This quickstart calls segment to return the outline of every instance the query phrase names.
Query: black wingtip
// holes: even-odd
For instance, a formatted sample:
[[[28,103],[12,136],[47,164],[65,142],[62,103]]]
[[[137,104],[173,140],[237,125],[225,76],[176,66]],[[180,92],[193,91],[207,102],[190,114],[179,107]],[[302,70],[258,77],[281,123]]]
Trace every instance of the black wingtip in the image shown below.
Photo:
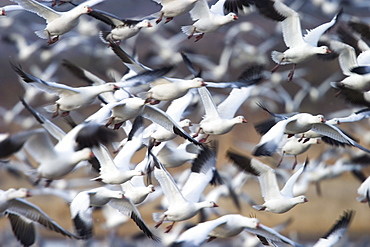
[[[40,124],[44,124],[45,123],[44,121],[38,112],[34,109],[22,98],[20,98],[20,100],[23,105],[35,118]]]
[[[349,211],[345,211],[343,215],[340,218],[333,226],[323,237],[323,238],[327,238],[334,232],[340,229],[348,228],[349,225],[354,215],[355,211],[353,210],[347,210]]]
[[[92,238],[93,234],[93,228],[92,224],[91,226],[86,225],[84,221],[80,218],[79,214],[77,214],[73,220],[77,234],[81,239],[88,239]]]
[[[259,172],[251,166],[251,164],[252,158],[248,157],[249,156],[242,155],[230,150],[228,150],[227,153],[227,157],[231,160],[232,160],[235,165],[241,170],[244,172],[247,172],[252,174],[256,176],[260,176],[260,172]]]

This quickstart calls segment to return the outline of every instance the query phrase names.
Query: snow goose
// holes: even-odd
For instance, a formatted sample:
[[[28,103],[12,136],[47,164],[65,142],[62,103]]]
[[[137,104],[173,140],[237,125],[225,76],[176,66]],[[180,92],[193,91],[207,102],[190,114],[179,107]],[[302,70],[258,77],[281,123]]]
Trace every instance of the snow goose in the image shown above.
[[[111,190],[105,187],[100,187],[85,191],[81,191],[73,200],[70,205],[71,215],[75,225],[76,231],[79,236],[84,239],[88,239],[92,237],[93,232],[92,207],[99,207],[103,206],[107,204],[112,207],[116,209],[123,214],[129,216],[144,233],[150,238],[157,241],[157,238],[150,230],[146,225],[140,214],[140,213],[130,199],[130,198],[125,197],[122,191],[117,191]]]
[[[18,75],[20,75],[25,82],[41,90],[58,96],[60,98],[55,102],[55,106],[48,107],[46,108],[54,112],[53,117],[57,117],[59,115],[59,111],[63,111],[62,116],[67,116],[70,111],[78,109],[89,105],[93,103],[93,102],[100,93],[108,92],[112,92],[120,88],[113,83],[109,83],[97,86],[76,87],[72,87],[62,84],[54,82],[48,82],[24,72],[20,67],[13,65],[13,68]]]
[[[9,11],[24,10],[21,6],[17,5],[8,5],[0,7],[0,16],[6,16]]]
[[[191,17],[193,21],[195,21],[192,25],[186,26],[181,27],[182,32],[188,35],[188,39],[189,39],[196,35],[195,41],[199,41],[203,37],[205,33],[207,33],[215,31],[224,25],[230,22],[234,21],[238,19],[237,15],[231,12],[224,16],[223,7],[225,0],[220,0],[213,4],[210,9],[206,0],[198,0],[195,4],[194,8],[190,12]]]
[[[99,94],[99,99],[106,103],[116,102],[118,100],[130,97],[130,93],[126,92],[131,90],[130,89],[139,85],[149,83],[163,76],[170,71],[174,67],[170,66],[152,70],[144,70],[137,73],[131,76],[126,76],[119,81],[114,83],[115,85],[124,89],[125,90],[117,90],[114,94],[111,92]],[[67,60],[63,60],[63,65],[77,77],[85,81],[90,85],[97,86],[104,84],[107,84],[107,82],[87,70],[80,67]]]
[[[92,151],[100,163],[100,175],[92,180],[99,181],[109,184],[121,184],[126,182],[130,180],[134,176],[138,176],[145,175],[141,171],[131,170],[127,167],[130,163],[120,164],[118,168],[117,166],[104,145],[100,145],[97,147],[92,147]]]
[[[294,137],[289,138],[282,147],[281,150],[281,158],[279,161],[277,166],[279,166],[282,162],[285,155],[294,155],[294,160],[295,158],[292,168],[292,170],[294,170],[297,163],[297,155],[301,154],[305,152],[310,148],[312,144],[319,144],[321,139],[311,138],[307,141],[305,142],[301,141],[300,142],[301,138]]]
[[[173,78],[168,78],[170,83],[165,82],[163,83],[155,83],[146,94],[146,98],[147,102],[150,102],[154,104],[160,101],[170,101],[176,99],[185,95],[190,89],[195,88],[199,88],[207,85],[202,78],[197,77],[189,80]]]
[[[36,35],[43,39],[48,39],[48,44],[52,44],[58,41],[59,36],[72,30],[78,23],[78,18],[83,14],[87,14],[93,10],[88,6],[91,6],[103,1],[104,0],[92,0],[85,2],[81,5],[79,5],[72,9],[66,12],[58,12],[36,1],[32,0],[12,0],[28,11],[35,13],[46,20],[47,24],[46,28],[44,30],[36,31]]]
[[[331,228],[327,234],[326,234],[317,241],[313,246],[314,247],[329,247],[336,246],[337,244],[347,231],[354,214],[354,210],[348,210],[350,211],[345,211],[344,213]]]
[[[122,40],[125,40],[134,36],[137,35],[142,28],[152,27],[150,21],[146,19],[142,20],[137,20],[123,19],[113,15],[113,14],[105,12],[98,10],[94,10],[87,15],[89,15],[111,26],[112,30],[108,31],[101,31],[100,36],[103,42],[108,44],[111,42],[115,42],[119,44]]]
[[[261,162],[256,159],[247,157],[233,152],[228,151],[227,155],[240,169],[246,172],[252,173],[253,175],[257,176],[260,184],[262,195],[265,201],[263,205],[255,205],[252,207],[260,211],[266,211],[280,214],[288,211],[296,205],[300,203],[304,203],[307,202],[306,196],[302,195],[295,197],[293,195],[293,187],[298,178],[304,171],[307,165],[308,161],[306,160],[305,164],[287,180],[282,190],[279,189],[274,169],[273,169]]]
[[[25,246],[31,246],[35,241],[35,231],[33,222],[37,222],[47,228],[70,238],[80,239],[79,237],[72,234],[64,229],[60,226],[37,206],[21,198],[23,198],[31,196],[31,193],[27,189],[23,188],[17,189],[11,188],[5,191],[0,190],[0,214],[5,215],[9,218],[13,231],[18,240]]]
[[[212,134],[213,135],[219,135],[224,134],[228,132],[237,124],[248,122],[243,116],[238,116],[233,118],[233,115],[229,115],[235,113],[237,109],[244,101],[240,102],[236,99],[235,101],[228,100],[227,102],[231,104],[223,104],[231,111],[223,111],[219,113],[210,93],[207,88],[199,88],[198,90],[205,109],[206,113],[202,120],[199,124],[198,132],[192,137],[196,137],[199,134],[208,134],[205,138],[201,139],[200,142],[205,142],[208,136]]]
[[[72,171],[80,161],[89,160],[94,156],[90,148],[106,142],[112,137],[112,133],[105,128],[94,125],[79,124],[67,133],[66,133],[31,107],[23,100],[22,101],[25,107],[36,119],[54,138],[58,140],[58,143],[54,146],[46,131],[41,131],[36,135],[32,136],[25,144],[25,148],[34,159],[40,164],[34,173],[38,177],[37,184],[41,178],[47,178],[47,185],[49,185],[52,180],[60,178]]]
[[[154,172],[154,176],[158,181],[168,202],[168,207],[166,211],[162,213],[153,213],[153,218],[157,223],[155,227],[159,227],[163,223],[169,221],[173,223],[167,227],[165,232],[169,232],[172,228],[175,222],[180,221],[186,220],[194,216],[198,213],[200,209],[205,208],[210,208],[219,206],[214,202],[210,201],[206,201],[198,202],[203,189],[199,189],[195,187],[191,187],[194,194],[191,200],[187,200],[181,192],[172,177],[165,168],[154,155],[152,155],[155,165]],[[197,184],[203,188],[211,181],[209,180],[198,179]],[[199,170],[196,173],[202,172],[202,169]]]
[[[84,122],[94,124],[99,124],[107,126],[114,125],[114,129],[118,129],[125,121],[129,119],[134,118],[140,115],[163,127],[167,130],[172,132],[198,145],[201,144],[193,138],[175,121],[163,111],[158,108],[146,104],[146,100],[136,97],[124,99],[118,102],[109,103],[101,108],[95,113],[86,119]]]
[[[256,218],[251,218],[243,216],[239,214],[227,214],[216,219],[197,224],[197,225],[187,230],[180,235],[176,241],[176,243],[181,243],[181,246],[200,246],[203,242],[212,240],[216,238],[224,238],[233,237],[239,234],[244,231],[261,236],[274,242],[283,242],[289,244],[293,246],[301,246],[301,245],[280,234],[275,230],[260,223],[260,221]]]
[[[339,63],[343,74],[347,76],[347,77],[339,82],[331,82],[331,86],[338,89],[347,88],[359,91],[366,91],[370,90],[370,73],[366,72],[367,66],[370,66],[370,50],[364,51],[356,58],[355,51],[353,47],[341,42],[337,41],[331,41],[330,43],[331,49],[339,54]]]
[[[272,70],[273,73],[278,69],[280,65],[293,64],[293,68],[288,75],[288,81],[292,80],[296,64],[307,60],[317,54],[326,54],[331,52],[327,46],[323,46],[317,47],[320,36],[331,27],[334,26],[338,19],[339,13],[329,22],[321,25],[311,30],[302,38],[302,33],[300,21],[298,13],[280,1],[264,0],[255,2],[256,7],[259,9],[260,13],[273,20],[281,22],[284,41],[286,46],[290,48],[283,52],[273,51],[271,55],[272,59],[277,65]]]
[[[157,154],[157,157],[162,164],[166,167],[177,167],[196,158],[198,154],[199,150],[194,144],[188,141],[185,141],[185,142],[179,145],[178,146],[172,143],[166,142],[166,143]]]
[[[194,96],[194,91],[189,91],[183,96],[177,99],[173,100],[167,108],[166,113],[183,128],[186,127],[192,126],[191,119],[185,119],[181,120],[183,114],[186,109],[193,100]],[[146,134],[143,136],[149,136],[155,139],[155,146],[161,142],[170,140],[175,138],[177,135],[156,124],[152,124],[145,129]]]
[[[294,113],[293,116],[288,115],[286,116],[270,112],[269,110],[262,106],[263,109],[267,111],[276,118],[261,128],[265,130],[260,132],[265,132],[255,149],[253,155],[258,156],[272,156],[275,152],[278,146],[286,133],[288,137],[311,130],[323,136],[330,138],[336,142],[351,146],[354,146],[366,152],[370,152],[369,150],[359,144],[334,125],[327,123],[322,115],[318,115],[314,116],[308,113]]]
[[[166,18],[165,24],[166,23],[170,21],[175,17],[183,14],[190,11],[194,6],[194,5],[198,0],[152,0],[163,6],[162,7],[160,11],[158,19],[156,21],[157,24],[162,21],[163,18]]]

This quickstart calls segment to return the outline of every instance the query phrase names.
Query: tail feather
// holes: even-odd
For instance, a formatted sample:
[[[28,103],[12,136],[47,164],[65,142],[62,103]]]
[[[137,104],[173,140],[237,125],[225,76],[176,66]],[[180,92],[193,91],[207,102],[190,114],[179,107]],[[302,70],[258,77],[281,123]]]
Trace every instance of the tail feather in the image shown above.
[[[275,63],[283,65],[288,64],[291,62],[285,62],[283,61],[284,55],[282,52],[274,51],[272,51],[271,56],[272,59]]]
[[[47,31],[43,30],[38,30],[40,31],[35,31],[35,33],[39,38],[44,39],[48,39],[48,36]]]
[[[109,42],[110,40],[110,36],[109,38],[110,31],[100,31],[99,33],[99,37],[103,43],[107,44],[111,43]]]
[[[191,25],[187,25],[189,26],[182,26],[181,29],[183,33],[189,36],[193,32],[193,28],[195,28]],[[194,35],[197,35],[202,33],[196,32],[195,31]]]

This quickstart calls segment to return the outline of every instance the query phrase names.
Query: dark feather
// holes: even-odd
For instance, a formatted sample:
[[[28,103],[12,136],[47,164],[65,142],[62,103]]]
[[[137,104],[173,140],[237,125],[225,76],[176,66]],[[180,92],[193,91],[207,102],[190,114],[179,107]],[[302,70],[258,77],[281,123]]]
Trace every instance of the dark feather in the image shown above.
[[[243,6],[248,7],[249,7],[257,0],[226,0],[224,4],[224,12],[227,13],[232,12],[236,14],[238,14],[239,9],[241,11],[243,10]]]
[[[251,166],[251,162],[252,158],[239,154],[236,153],[232,151],[228,150],[227,153],[227,157],[232,160],[235,165],[241,170],[244,172],[247,172],[252,174],[256,176],[260,176],[260,172],[256,170]]]
[[[357,32],[363,37],[369,41],[370,41],[370,25],[366,23],[362,22],[353,19],[348,22],[349,27],[350,27]]]
[[[278,22],[284,21],[287,17],[278,12],[274,7],[275,2],[271,0],[256,0],[255,3],[255,5],[258,9],[260,13],[261,14],[270,19],[276,21],[280,21]]]
[[[78,213],[74,219],[73,217],[73,220],[77,234],[77,235],[81,237],[81,239],[90,239],[93,235],[93,225],[89,225],[85,224],[83,220],[80,217]]]
[[[76,137],[76,141],[78,144],[78,149],[82,149],[86,147],[92,148],[91,147],[97,146],[102,143],[103,144],[107,144],[113,140],[116,136],[116,135],[115,131],[107,128],[103,126],[86,124],[86,126],[81,129],[78,133]]]
[[[353,68],[350,70],[353,74],[354,73],[361,75],[365,75],[370,73],[370,66],[358,66]]]
[[[145,234],[145,235],[154,240],[158,242],[161,240],[150,231],[150,230],[142,220],[133,212],[131,214],[131,218],[136,224]]]
[[[333,233],[341,229],[346,229],[351,221],[354,214],[354,211],[352,210],[348,211],[345,211],[343,216],[340,217],[340,218],[333,226],[322,238],[327,238]]]
[[[30,246],[34,244],[35,240],[35,228],[33,223],[31,222],[26,221],[21,218],[23,217],[16,214],[15,214],[7,212],[6,214],[8,217],[10,221],[13,232],[17,239],[20,241],[23,246]]]

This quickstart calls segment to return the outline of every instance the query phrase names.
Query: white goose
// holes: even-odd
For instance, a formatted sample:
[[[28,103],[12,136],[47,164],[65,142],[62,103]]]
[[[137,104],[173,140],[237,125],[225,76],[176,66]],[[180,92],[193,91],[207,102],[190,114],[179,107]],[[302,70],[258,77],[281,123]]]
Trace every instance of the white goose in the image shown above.
[[[70,205],[71,215],[75,225],[77,233],[81,238],[86,239],[91,238],[93,233],[93,229],[92,210],[91,206],[99,207],[103,206],[107,204],[118,210],[120,212],[132,218],[139,228],[150,238],[157,241],[157,238],[149,229],[146,225],[139,212],[135,206],[129,198],[125,197],[122,191],[114,191],[109,189],[105,187],[99,187],[89,190],[85,191],[81,191],[73,200]]]
[[[370,50],[364,51],[356,58],[355,51],[353,47],[344,43],[337,41],[331,41],[330,45],[333,51],[339,53],[339,64],[341,68],[343,74],[348,76],[339,82],[331,82],[331,86],[338,89],[347,88],[360,91],[366,91],[370,90],[370,73],[366,72],[366,68],[370,65]]]
[[[230,22],[234,21],[238,19],[237,15],[233,13],[229,13],[226,15],[224,15],[224,9],[223,7],[225,0],[219,0],[213,5],[212,5],[210,9],[206,0],[198,0],[195,4],[194,8],[190,12],[191,17],[193,21],[195,21],[192,25],[188,26],[182,26],[181,28],[182,32],[188,35],[188,39],[189,39],[196,35],[195,41],[199,41],[203,37],[205,33],[207,33],[215,31],[224,25]]]
[[[224,134],[230,131],[236,124],[245,123],[248,121],[242,116],[233,117],[234,114],[243,101],[239,102],[240,98],[236,98],[234,102],[229,99],[223,106],[227,109],[219,108],[221,110],[220,114],[207,88],[199,88],[198,91],[201,97],[204,107],[206,113],[199,125],[198,132],[192,137],[196,137],[199,134],[207,134],[207,136],[199,141],[204,143],[209,135],[220,135]]]
[[[197,225],[187,230],[180,235],[176,241],[176,243],[180,243],[184,246],[199,246],[208,239],[210,241],[215,238],[224,238],[233,237],[245,231],[261,236],[265,238],[273,240],[273,242],[283,242],[289,244],[293,246],[301,246],[300,244],[296,243],[290,239],[278,233],[277,231],[262,224],[260,222],[257,218],[251,218],[243,216],[239,214],[227,214],[216,219],[197,224]]]
[[[137,20],[123,19],[116,16],[110,13],[105,12],[97,10],[94,10],[89,13],[89,15],[111,26],[112,30],[110,31],[101,31],[100,34],[102,41],[108,44],[112,42],[120,43],[122,41],[137,35],[142,28],[152,27],[150,21],[146,19],[142,20]]]
[[[97,146],[102,140],[109,136],[106,128],[95,126],[97,125],[87,125],[83,123],[76,126],[67,133],[66,133],[27,104],[23,99],[22,102],[25,107],[36,119],[58,142],[55,147],[46,131],[41,131],[37,134],[32,136],[25,144],[24,147],[28,152],[39,164],[38,168],[33,172],[38,179],[36,182],[37,183],[43,178],[47,178],[47,187],[52,180],[61,178],[71,172],[81,161],[90,159],[94,156],[90,148],[93,146]]]
[[[185,119],[181,120],[184,112],[193,100],[194,96],[194,91],[189,91],[183,96],[177,99],[173,100],[166,110],[166,113],[183,128],[186,127],[192,126],[191,119]],[[148,134],[144,134],[144,137],[149,136],[155,139],[156,144],[155,145],[161,142],[170,140],[175,138],[177,136],[173,132],[169,131],[157,124],[152,124],[145,129],[145,132],[149,132]]]
[[[35,241],[35,231],[34,227],[33,222],[37,222],[47,228],[68,237],[77,239],[80,238],[67,231],[60,226],[37,206],[21,198],[23,198],[31,196],[31,193],[27,189],[23,188],[17,189],[11,188],[5,191],[0,190],[0,215],[7,215],[10,221],[14,233],[17,238],[24,246],[28,246],[32,245]]]
[[[261,138],[259,143],[256,147],[254,151],[253,155],[258,156],[272,156],[275,152],[279,144],[283,138],[284,134],[288,134],[288,137],[297,134],[306,132],[312,130],[317,133],[321,135],[329,137],[333,139],[338,142],[343,143],[347,145],[354,146],[366,152],[370,152],[369,150],[362,146],[346,135],[338,128],[335,126],[325,122],[323,115],[318,115],[314,116],[308,113],[299,113],[289,117],[285,117],[281,115],[275,114],[273,115],[279,119],[284,119],[279,121],[270,128]]]
[[[196,194],[191,200],[187,200],[180,191],[172,177],[165,168],[153,154],[152,156],[155,163],[154,175],[160,184],[164,194],[168,201],[168,206],[167,210],[163,213],[153,213],[153,218],[157,223],[155,227],[159,227],[162,223],[170,221],[172,224],[166,228],[165,232],[169,232],[172,228],[175,222],[180,221],[186,220],[194,216],[198,213],[201,208],[207,208],[218,207],[217,203],[210,201],[206,201],[198,202],[203,189],[197,189]],[[204,188],[209,181],[201,181],[198,178],[198,182],[203,184],[201,188]]]
[[[46,20],[47,24],[46,28],[44,30],[36,31],[36,35],[43,39],[48,39],[48,44],[52,44],[58,41],[59,36],[72,30],[78,23],[78,18],[83,14],[87,14],[93,10],[89,7],[104,1],[102,0],[90,0],[66,12],[58,12],[36,1],[32,0],[11,0],[19,5],[23,8],[28,11],[35,13]]]
[[[166,18],[165,24],[166,23],[170,21],[175,17],[183,14],[190,11],[194,6],[194,5],[198,0],[152,0],[163,6],[162,7],[160,11],[158,19],[156,21],[157,24],[162,21],[163,18]]]
[[[304,203],[308,201],[304,195],[294,197],[293,192],[293,187],[299,176],[303,173],[308,162],[306,161],[304,165],[287,180],[282,190],[279,189],[274,169],[273,169],[261,162],[256,159],[244,156],[228,151],[227,155],[242,171],[251,173],[258,177],[259,182],[261,189],[262,195],[265,201],[263,205],[255,205],[252,207],[260,211],[266,211],[275,213],[279,214],[287,212],[297,204]]]
[[[293,63],[293,67],[288,76],[288,80],[292,80],[296,64],[307,60],[317,54],[326,54],[331,52],[327,46],[323,46],[317,47],[320,36],[337,22],[338,16],[341,14],[339,13],[329,22],[321,25],[311,30],[303,37],[302,32],[299,15],[297,12],[280,1],[266,0],[261,1],[256,1],[255,4],[262,14],[271,19],[281,22],[284,41],[286,46],[290,48],[283,52],[273,51],[271,55],[273,61],[279,65],[273,68],[272,72],[274,72],[278,69],[280,65],[289,64]]]
[[[72,87],[62,84],[54,82],[48,82],[34,76],[25,72],[19,67],[13,65],[13,68],[18,75],[20,75],[25,82],[41,90],[58,96],[59,98],[55,103],[55,107],[53,106],[46,108],[54,112],[53,117],[57,117],[59,115],[59,111],[63,111],[62,116],[67,116],[70,111],[78,109],[92,104],[99,94],[106,92],[112,92],[120,88],[113,83],[109,83],[101,85],[96,86],[76,87]]]
[[[123,163],[115,162],[110,155],[108,150],[104,145],[100,145],[97,147],[92,147],[92,151],[100,163],[100,175],[92,180],[96,181],[100,181],[109,184],[121,184],[129,181],[132,177],[144,175],[141,171],[134,170],[130,170],[129,163]],[[128,157],[131,158],[131,156]]]

